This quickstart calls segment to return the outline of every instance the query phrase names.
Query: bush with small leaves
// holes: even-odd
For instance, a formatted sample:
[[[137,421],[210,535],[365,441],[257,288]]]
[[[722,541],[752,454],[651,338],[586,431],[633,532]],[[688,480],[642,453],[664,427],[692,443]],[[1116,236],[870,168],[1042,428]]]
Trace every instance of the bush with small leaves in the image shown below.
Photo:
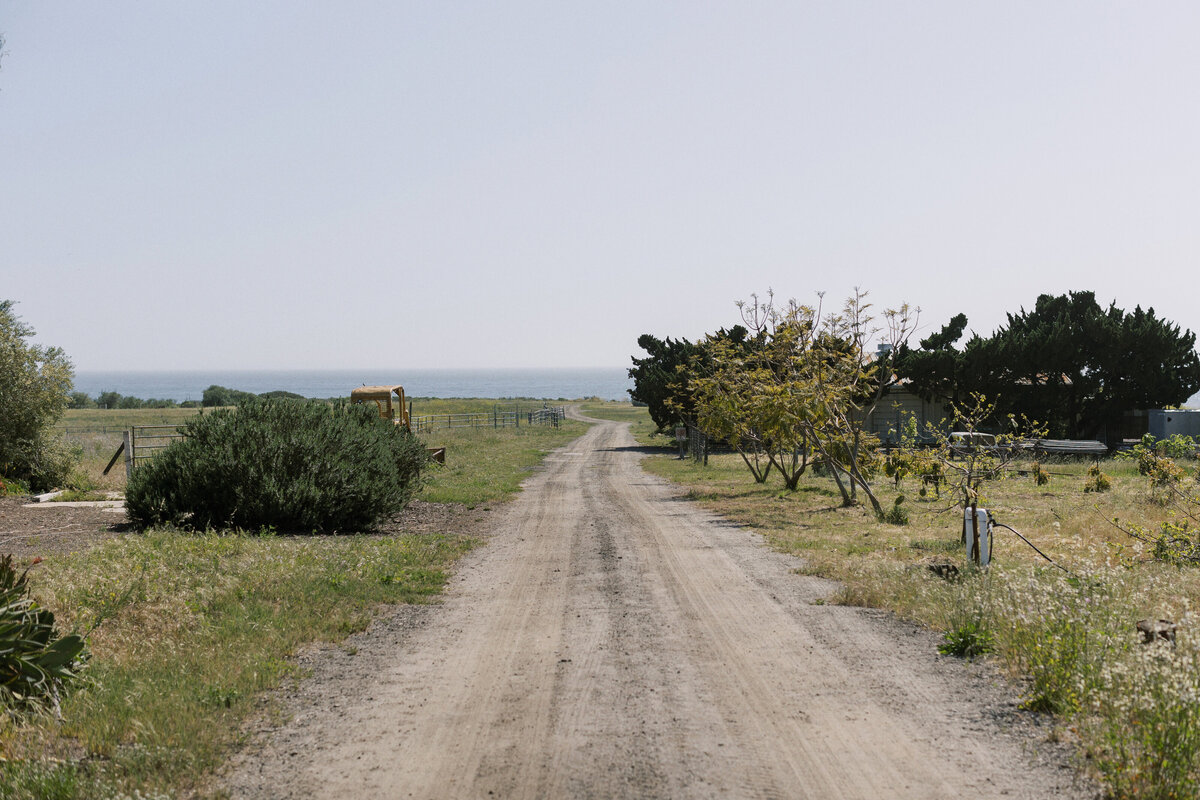
[[[1107,492],[1111,487],[1111,477],[1101,471],[1098,464],[1093,464],[1088,470],[1088,477],[1083,488],[1085,493],[1095,492],[1098,493]]]
[[[223,409],[191,419],[183,429],[184,438],[177,440],[146,465],[136,468],[126,490],[126,504],[130,518],[138,528],[169,525],[193,529],[260,529],[269,527],[286,532],[345,532],[370,530],[405,507],[420,485],[420,473],[428,458],[421,442],[406,430],[378,417],[373,406],[332,407],[323,403],[252,399],[233,409]]]
[[[1031,471],[1036,485],[1039,486],[1047,485],[1050,481],[1049,473],[1044,470],[1039,461],[1034,461],[1032,465]]]
[[[891,508],[887,509],[882,516],[882,521],[894,525],[902,526],[909,524],[909,515],[906,508],[903,505],[905,499],[904,495],[899,495],[895,499]]]

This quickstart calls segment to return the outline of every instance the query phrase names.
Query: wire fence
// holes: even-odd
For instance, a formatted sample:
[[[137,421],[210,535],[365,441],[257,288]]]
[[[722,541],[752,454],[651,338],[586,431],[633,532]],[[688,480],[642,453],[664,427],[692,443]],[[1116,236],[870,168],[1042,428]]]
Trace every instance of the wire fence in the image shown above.
[[[508,406],[497,405],[489,412],[434,414],[410,416],[411,430],[416,433],[453,429],[516,428],[523,426],[546,425],[559,427],[566,414],[566,406],[521,407],[519,403]],[[127,479],[139,464],[151,458],[174,441],[184,437],[184,424],[112,427],[108,426],[70,426],[63,431],[68,435],[121,433],[123,440],[104,471],[108,474],[123,454]]]
[[[565,406],[522,408],[517,403],[512,406],[495,406],[491,411],[485,412],[410,415],[410,425],[414,433],[437,430],[498,428],[543,425],[558,427],[565,418],[566,411]]]

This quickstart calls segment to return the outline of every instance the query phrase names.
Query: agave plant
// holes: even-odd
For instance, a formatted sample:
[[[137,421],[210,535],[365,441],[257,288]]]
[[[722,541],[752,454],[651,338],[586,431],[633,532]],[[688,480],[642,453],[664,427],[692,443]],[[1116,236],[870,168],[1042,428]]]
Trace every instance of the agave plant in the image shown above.
[[[78,679],[79,672],[87,657],[84,638],[76,634],[60,635],[56,629],[54,614],[30,598],[27,583],[28,568],[18,574],[11,555],[0,556],[0,708],[10,713],[45,711],[57,711],[63,692]]]

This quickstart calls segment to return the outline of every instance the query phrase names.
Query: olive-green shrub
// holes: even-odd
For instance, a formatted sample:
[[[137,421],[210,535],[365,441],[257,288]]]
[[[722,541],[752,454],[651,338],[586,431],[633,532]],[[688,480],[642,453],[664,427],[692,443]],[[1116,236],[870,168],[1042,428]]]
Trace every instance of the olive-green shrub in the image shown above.
[[[0,304],[0,479],[19,481],[37,493],[65,485],[76,456],[53,429],[68,404],[73,374],[70,361],[60,348],[30,343],[35,331],[15,314],[13,301],[3,300]]]
[[[421,469],[428,458],[420,441],[406,430],[378,417],[373,406],[332,407],[324,403],[254,399],[235,409],[222,409],[190,420],[181,430],[186,434],[133,473],[126,490],[126,506],[131,520],[138,528],[165,525],[194,529],[275,529],[285,533],[367,531],[401,510],[419,487]]]

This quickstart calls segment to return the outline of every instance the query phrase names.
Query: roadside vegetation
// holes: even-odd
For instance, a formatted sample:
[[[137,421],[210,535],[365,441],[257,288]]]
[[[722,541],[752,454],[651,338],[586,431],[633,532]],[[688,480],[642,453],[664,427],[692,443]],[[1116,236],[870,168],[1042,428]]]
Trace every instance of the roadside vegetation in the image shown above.
[[[448,529],[439,532],[288,536],[267,525],[191,532],[162,526],[118,535],[92,549],[46,559],[29,571],[29,589],[39,606],[54,609],[58,631],[83,635],[89,656],[74,690],[60,699],[61,718],[53,713],[7,715],[0,733],[0,799],[209,796],[208,776],[241,740],[242,725],[250,715],[273,713],[265,691],[302,676],[290,656],[310,642],[337,642],[366,627],[384,605],[429,602],[440,592],[452,563],[476,543],[470,536]],[[490,508],[512,496],[545,455],[581,433],[586,426],[568,421],[560,427],[542,426],[490,430],[434,431],[421,445],[447,446],[447,466],[427,465],[417,501]],[[195,410],[78,411],[103,429],[146,423],[147,416],[173,413],[181,423]],[[101,471],[119,442],[119,434],[83,457],[82,469]],[[124,490],[124,470],[116,467],[112,487]],[[205,424],[223,413],[205,410]],[[489,409],[493,401],[472,401]]]
[[[520,485],[538,466],[546,454],[582,434],[588,427],[584,424],[566,419],[558,428],[547,425],[525,426],[520,428],[435,430],[423,435],[429,445],[447,447],[446,465],[429,470],[427,485],[423,487],[419,499],[430,502],[462,504],[468,508],[491,508],[493,504],[509,498],[519,491]]]
[[[291,533],[369,531],[402,510],[415,493],[428,460],[423,443],[402,427],[380,418],[375,408],[362,405],[332,407],[318,401],[254,399],[234,409],[222,409],[188,421],[183,436],[134,471],[126,488],[126,507],[130,520],[139,528],[169,525],[198,530],[272,527]]]

